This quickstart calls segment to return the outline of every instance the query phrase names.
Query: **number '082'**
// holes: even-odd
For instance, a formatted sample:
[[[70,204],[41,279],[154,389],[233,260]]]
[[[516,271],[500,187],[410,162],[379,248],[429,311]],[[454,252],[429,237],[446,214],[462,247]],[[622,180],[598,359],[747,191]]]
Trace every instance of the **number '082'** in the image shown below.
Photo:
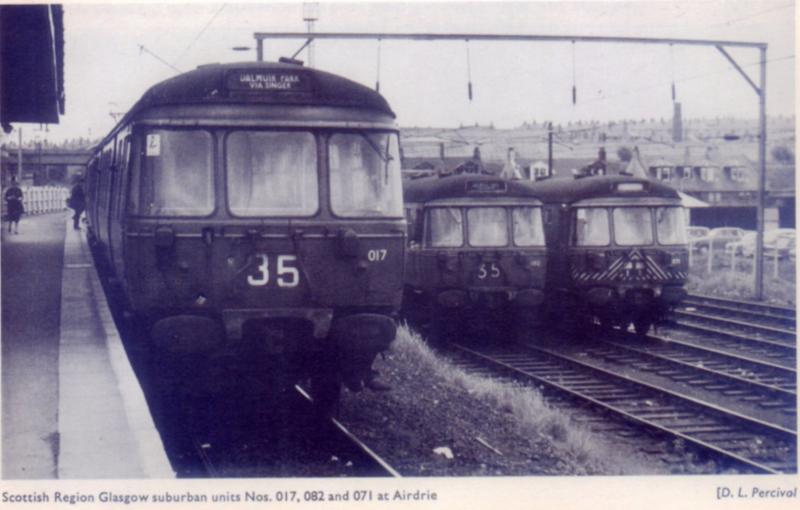
[[[300,273],[295,264],[297,257],[294,255],[277,255],[274,259],[274,271],[278,288],[292,288],[298,286],[300,279]],[[271,270],[271,262],[269,256],[265,254],[259,254],[255,256],[259,263],[255,269],[255,274],[249,274],[247,277],[247,283],[251,286],[259,287],[268,285],[272,277]]]

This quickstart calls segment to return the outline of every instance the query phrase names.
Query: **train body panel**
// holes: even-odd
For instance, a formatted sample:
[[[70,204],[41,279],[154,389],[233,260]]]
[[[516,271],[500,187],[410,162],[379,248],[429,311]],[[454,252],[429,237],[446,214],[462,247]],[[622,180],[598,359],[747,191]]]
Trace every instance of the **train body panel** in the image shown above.
[[[221,310],[230,316],[238,311],[243,316],[269,316],[265,308],[286,310],[291,308],[318,309],[328,311],[360,307],[392,312],[400,307],[403,256],[405,240],[400,226],[388,222],[383,232],[369,233],[355,225],[329,223],[323,227],[318,225],[258,224],[232,226],[228,223],[208,221],[200,224],[161,223],[148,225],[140,222],[138,230],[128,229],[129,251],[126,282],[134,310],[155,311],[176,307],[203,313],[207,310]],[[232,325],[228,337],[239,338],[242,334]],[[327,334],[327,327],[316,326],[320,336]],[[353,236],[352,241],[345,239],[344,231]],[[353,248],[343,247],[346,242],[355,243]]]
[[[90,238],[105,265],[124,289],[129,310],[147,324],[156,342],[181,350],[207,350],[243,340],[256,341],[279,350],[336,350],[340,364],[359,365],[358,370],[341,367],[341,372],[364,378],[375,354],[388,346],[395,334],[394,319],[402,300],[406,225],[403,215],[398,132],[391,109],[382,97],[368,88],[324,72],[286,64],[246,63],[206,66],[151,87],[96,150],[87,170],[87,214]]]

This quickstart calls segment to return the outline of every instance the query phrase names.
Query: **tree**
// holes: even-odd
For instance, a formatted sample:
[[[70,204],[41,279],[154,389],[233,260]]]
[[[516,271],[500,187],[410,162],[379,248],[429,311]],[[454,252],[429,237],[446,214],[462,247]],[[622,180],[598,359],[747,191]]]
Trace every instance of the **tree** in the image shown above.
[[[628,147],[624,146],[620,146],[617,151],[617,155],[620,161],[625,162],[630,162],[632,158],[632,151]]]
[[[783,164],[794,164],[795,158],[793,151],[784,145],[780,145],[772,148],[771,153],[773,159]]]

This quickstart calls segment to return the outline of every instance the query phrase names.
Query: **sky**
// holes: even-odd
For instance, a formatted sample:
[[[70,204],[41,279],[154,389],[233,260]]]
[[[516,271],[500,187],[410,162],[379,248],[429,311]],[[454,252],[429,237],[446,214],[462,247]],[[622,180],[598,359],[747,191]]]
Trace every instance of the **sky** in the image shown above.
[[[671,118],[672,110],[671,85],[674,81],[685,118],[722,117],[758,118],[758,100],[753,90],[714,47],[577,43],[563,42],[444,42],[382,41],[379,66],[377,41],[320,41],[315,44],[315,66],[373,87],[380,78],[380,89],[396,113],[399,126],[455,127],[479,123],[511,128],[524,122]],[[253,32],[306,31],[302,2],[226,4],[204,2],[115,4],[65,3],[65,64],[66,116],[43,133],[38,126],[21,124],[26,139],[44,137],[55,142],[66,138],[101,137],[114,126],[113,112],[124,112],[153,84],[206,63],[255,60]],[[793,115],[795,99],[795,11],[794,0],[697,1],[686,2],[660,1],[518,2],[407,2],[320,2],[316,31],[475,33],[507,33],[561,35],[590,35],[739,40],[768,42],[767,107],[768,115]],[[728,50],[757,83],[758,79],[758,50],[732,49]],[[304,41],[266,41],[266,60],[292,55]],[[473,82],[473,101],[468,100],[467,80]],[[572,83],[577,89],[577,103],[572,105]],[[249,46],[250,51],[233,51],[234,46]],[[297,58],[308,59],[305,50]]]

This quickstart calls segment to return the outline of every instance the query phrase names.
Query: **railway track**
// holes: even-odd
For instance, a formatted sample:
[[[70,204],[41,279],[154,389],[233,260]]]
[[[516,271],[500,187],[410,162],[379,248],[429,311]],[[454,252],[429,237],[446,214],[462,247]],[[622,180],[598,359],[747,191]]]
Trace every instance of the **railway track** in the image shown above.
[[[299,411],[303,418],[284,423],[290,430],[277,434],[278,440],[267,446],[257,446],[251,442],[252,455],[258,464],[263,463],[267,474],[274,476],[276,472],[283,476],[340,476],[401,477],[398,472],[334,417],[314,422],[312,418],[304,419],[314,415],[312,398],[301,386],[295,386],[296,397],[294,407],[307,406]],[[237,476],[241,472],[238,459],[232,462],[225,450],[233,451],[242,446],[235,441],[224,441],[219,438],[211,439],[214,435],[198,430],[189,430],[192,453],[186,452],[182,463],[184,467],[178,474],[183,477],[207,477],[212,478]],[[296,452],[297,457],[286,463],[285,455],[294,457]],[[280,461],[283,456],[284,461],[282,466],[269,465]],[[288,446],[289,451],[280,451],[276,457],[273,449],[285,450]],[[337,463],[330,462],[330,458],[337,458]],[[292,415],[297,416],[297,408]],[[263,456],[258,450],[264,450]],[[297,435],[304,436],[298,440]]]
[[[797,338],[794,309],[758,303],[705,296],[690,295],[672,315],[673,322],[669,323],[666,330],[668,338],[708,350],[716,350],[725,354],[768,365],[776,365],[786,368],[794,369],[796,362],[796,348]]]
[[[585,360],[587,364],[616,371],[623,371],[634,379],[672,388],[676,391],[722,407],[733,408],[748,416],[791,429],[796,429],[796,373],[790,370],[760,365],[754,362],[744,362],[714,353],[688,349],[679,345],[671,345],[667,340],[651,337],[645,341],[633,334],[622,338],[596,339],[592,344],[580,347],[573,346],[569,355]]]
[[[359,461],[362,467],[375,476],[384,476],[400,478],[401,474],[349,430],[338,420],[334,417],[330,417],[326,425],[337,435],[341,438],[342,442],[348,443],[361,459]],[[296,385],[294,389],[307,401],[313,405],[313,400],[309,394],[301,387]]]
[[[705,295],[691,294],[684,300],[683,304],[710,312],[726,315],[732,313],[736,313],[742,318],[746,318],[756,322],[782,326],[791,329],[796,329],[796,308],[784,307],[756,302],[723,298]]]
[[[690,307],[684,306],[673,311],[672,316],[676,319],[678,326],[721,335],[729,335],[738,336],[749,342],[772,346],[777,350],[781,350],[787,353],[796,351],[796,331],[777,327],[754,324],[743,320],[696,312]]]
[[[777,367],[793,369],[796,365],[795,361],[796,351],[791,348],[750,341],[749,337],[700,327],[689,327],[678,325],[669,325],[658,328],[658,337],[668,337],[670,342],[704,350],[753,361],[766,365],[773,365]]]
[[[531,344],[496,347],[456,345],[457,351],[471,358],[477,366],[491,367],[505,374],[542,385],[565,396],[599,408],[613,416],[623,419],[652,433],[671,437],[676,441],[681,441],[726,467],[748,472],[765,473],[796,472],[796,434],[793,430],[737,413],[597,367],[545,347]]]
[[[650,335],[643,339],[628,334],[625,344],[618,340],[604,340],[604,342],[633,352],[641,353],[701,372],[706,372],[742,384],[751,385],[754,391],[760,390],[773,395],[787,398],[793,402],[796,398],[797,374],[796,369],[768,363],[758,360],[723,352],[660,336]]]

